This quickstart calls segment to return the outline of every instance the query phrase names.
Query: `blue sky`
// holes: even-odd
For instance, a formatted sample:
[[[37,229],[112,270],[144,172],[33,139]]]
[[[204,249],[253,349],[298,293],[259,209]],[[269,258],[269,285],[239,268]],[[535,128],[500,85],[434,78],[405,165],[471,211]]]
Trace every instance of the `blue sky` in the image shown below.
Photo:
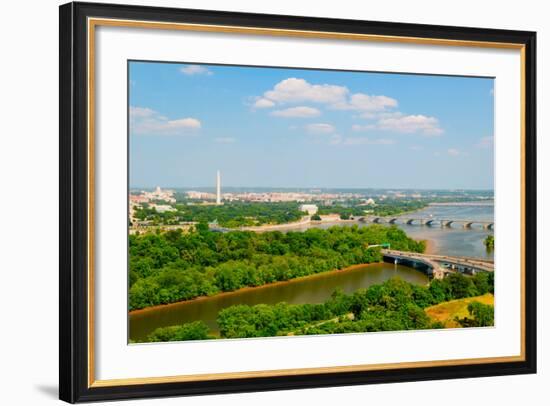
[[[221,170],[224,185],[245,187],[348,188],[493,189],[493,79],[355,72],[141,62],[129,62],[130,163],[130,187],[205,187],[214,185],[216,170]]]

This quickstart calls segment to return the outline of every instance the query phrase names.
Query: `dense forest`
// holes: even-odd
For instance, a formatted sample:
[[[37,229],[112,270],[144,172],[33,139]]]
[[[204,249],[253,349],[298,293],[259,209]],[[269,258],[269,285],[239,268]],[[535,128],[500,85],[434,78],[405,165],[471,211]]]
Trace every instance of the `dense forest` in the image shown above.
[[[421,200],[402,200],[393,199],[389,200],[379,200],[376,205],[366,206],[357,202],[350,202],[345,205],[331,205],[327,206],[323,205],[319,206],[318,214],[322,215],[333,214],[339,214],[341,219],[348,219],[352,216],[363,216],[366,214],[378,216],[382,216],[399,215],[408,212],[419,210],[427,206],[429,202]]]
[[[412,240],[400,228],[375,225],[364,227],[332,227],[328,229],[310,229],[306,231],[282,233],[277,231],[260,233],[241,231],[233,231],[226,233],[211,232],[206,223],[197,224],[195,231],[188,233],[177,230],[154,234],[130,235],[129,240],[130,267],[129,282],[130,286],[129,303],[130,310],[195,298],[201,296],[210,296],[222,292],[233,291],[246,286],[257,286],[347,267],[356,264],[379,262],[382,258],[379,248],[367,248],[368,245],[390,243],[393,249],[416,252],[424,252],[425,242]]]
[[[158,212],[154,207],[147,204],[136,208],[135,217],[142,222],[146,220],[153,225],[166,225],[179,224],[183,222],[205,222],[209,223],[216,222],[222,227],[235,228],[246,226],[257,226],[267,224],[281,224],[299,221],[306,213],[299,210],[300,203],[296,202],[226,202],[222,205],[213,205],[193,204],[186,202],[173,205],[174,211]],[[366,206],[359,200],[350,200],[345,204],[323,205],[318,202],[311,202],[318,204],[319,208],[317,215],[339,214],[342,219],[348,219],[352,216],[363,216],[367,214],[381,216],[397,215],[421,209],[427,206],[427,202],[419,200],[392,200],[379,201],[376,205]],[[321,219],[317,216],[316,221]]]
[[[395,278],[348,295],[338,291],[334,292],[331,298],[324,303],[316,304],[291,305],[284,303],[273,305],[262,304],[253,306],[241,305],[228,307],[220,312],[217,320],[221,338],[240,338],[294,335],[409,330],[443,328],[442,324],[429,318],[424,309],[429,306],[451,300],[477,296],[494,292],[494,273],[479,273],[472,277],[465,276],[459,273],[454,273],[441,280],[432,280],[429,286],[419,286]],[[202,322],[199,321],[178,326],[174,326],[157,329],[149,335],[148,341],[175,341],[217,338],[209,334],[209,328]],[[474,301],[468,307],[470,316],[457,320],[463,327],[478,327],[494,325],[494,307]]]
[[[229,228],[235,228],[245,226],[256,226],[266,224],[280,224],[298,221],[306,214],[299,210],[299,203],[295,202],[267,203],[256,202],[252,203],[246,202],[227,202],[222,205],[178,204],[175,205],[175,211],[157,212],[154,207],[145,206],[136,210],[135,217],[140,220],[147,220],[155,225],[163,225],[178,224],[181,222],[204,222],[211,223],[216,221],[221,226]]]

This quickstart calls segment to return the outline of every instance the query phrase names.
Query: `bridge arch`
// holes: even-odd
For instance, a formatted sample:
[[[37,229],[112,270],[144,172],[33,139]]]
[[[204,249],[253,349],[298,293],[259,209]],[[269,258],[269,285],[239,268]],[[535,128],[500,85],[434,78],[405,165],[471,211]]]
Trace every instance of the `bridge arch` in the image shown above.
[[[442,221],[437,219],[431,219],[427,221],[426,220],[425,225],[429,226],[433,226],[435,224],[433,223],[442,224]]]
[[[405,222],[408,225],[413,225],[416,223],[420,225],[424,225],[425,223],[424,219],[420,218],[412,218],[405,220]]]

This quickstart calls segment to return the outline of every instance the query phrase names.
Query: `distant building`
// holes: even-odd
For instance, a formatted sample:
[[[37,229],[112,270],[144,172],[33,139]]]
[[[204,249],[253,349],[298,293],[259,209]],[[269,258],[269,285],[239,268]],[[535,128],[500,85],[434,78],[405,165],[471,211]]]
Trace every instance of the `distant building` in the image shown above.
[[[129,198],[130,199],[130,203],[133,204],[139,205],[143,203],[147,203],[149,200],[146,196],[142,195],[139,195],[131,194]]]
[[[308,213],[308,215],[312,215],[317,213],[318,209],[317,205],[311,204],[303,204],[299,206],[299,210]]]
[[[175,211],[177,210],[173,207],[169,205],[152,205],[156,210],[157,212],[161,213],[166,212]]]

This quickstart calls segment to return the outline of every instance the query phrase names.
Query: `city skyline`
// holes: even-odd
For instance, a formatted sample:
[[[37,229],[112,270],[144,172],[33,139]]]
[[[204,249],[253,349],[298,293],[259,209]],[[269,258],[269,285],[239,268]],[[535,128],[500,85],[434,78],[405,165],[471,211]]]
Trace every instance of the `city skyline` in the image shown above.
[[[493,79],[313,70],[131,62],[129,79],[130,149],[130,188],[158,186],[177,188],[215,186],[215,170],[221,170],[227,187],[255,188],[392,189],[444,189],[493,190]]]

